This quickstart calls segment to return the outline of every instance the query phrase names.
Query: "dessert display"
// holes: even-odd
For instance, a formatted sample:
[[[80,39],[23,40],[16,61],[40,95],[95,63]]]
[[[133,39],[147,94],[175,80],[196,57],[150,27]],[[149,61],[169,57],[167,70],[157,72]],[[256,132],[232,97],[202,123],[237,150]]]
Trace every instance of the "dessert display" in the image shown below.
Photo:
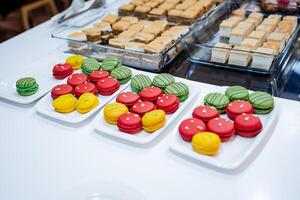
[[[222,21],[219,27],[219,34],[221,37],[229,39],[228,43],[224,43],[224,40],[221,40],[215,44],[214,48],[212,48],[211,57],[212,62],[224,63],[244,67],[252,66],[251,67],[264,70],[269,70],[275,57],[283,51],[297,25],[297,18],[293,16],[270,15],[265,17],[262,13],[254,12],[247,14],[243,9],[239,9],[233,12],[231,16]]]
[[[105,121],[109,124],[117,125],[120,131],[131,134],[137,134],[142,130],[148,133],[152,133],[164,127],[167,115],[171,115],[177,111],[180,105],[180,100],[185,101],[189,95],[189,89],[187,85],[179,82],[175,82],[175,79],[169,74],[164,73],[154,76],[153,80],[145,74],[138,74],[132,77],[131,80],[130,88],[118,94],[115,100],[116,102],[106,106],[103,113]],[[108,110],[112,107],[120,107],[123,109],[115,109],[124,111],[124,113],[115,116],[112,123],[112,118],[107,116]],[[176,83],[179,85],[171,86]],[[167,88],[173,86],[169,89]]]
[[[39,86],[35,79],[31,77],[25,77],[18,80],[17,79],[16,86],[16,90],[19,95],[24,96],[29,96],[35,94],[38,90]]]
[[[206,94],[203,101],[205,105],[196,106],[192,113],[192,117],[183,120],[178,127],[179,134],[183,141],[192,143],[192,150],[199,153],[212,156],[216,155],[223,142],[234,142],[236,134],[242,137],[251,138],[256,136],[263,130],[263,123],[258,115],[265,115],[271,112],[274,107],[274,100],[272,96],[264,92],[249,92],[246,88],[239,86],[231,86],[226,89],[225,94],[214,92]]]

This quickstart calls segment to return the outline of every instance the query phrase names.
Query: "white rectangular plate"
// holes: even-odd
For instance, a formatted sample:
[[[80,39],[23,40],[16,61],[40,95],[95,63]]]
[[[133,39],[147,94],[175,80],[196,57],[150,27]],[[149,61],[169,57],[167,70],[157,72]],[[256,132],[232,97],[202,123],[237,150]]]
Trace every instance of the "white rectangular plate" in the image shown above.
[[[166,125],[162,128],[158,130],[153,133],[148,133],[144,131],[143,130],[136,134],[129,134],[119,131],[118,127],[115,125],[111,125],[107,123],[104,119],[103,114],[103,108],[98,114],[94,120],[93,123],[96,131],[100,132],[100,133],[120,139],[129,142],[142,145],[148,144],[155,140],[158,136],[163,134],[167,128],[169,128],[173,122],[175,122],[176,118],[180,117],[180,113],[189,105],[192,100],[196,98],[196,93],[195,88],[191,87],[189,88],[190,92],[189,97],[185,102],[180,103],[179,109],[174,113],[166,116]],[[128,88],[124,91],[132,91],[130,90],[132,89]],[[116,101],[116,98],[111,101],[114,102]],[[198,88],[197,92],[200,91]]]
[[[13,75],[6,79],[0,81],[0,98],[6,99],[6,100],[21,104],[28,104],[33,102],[37,100],[43,96],[54,86],[63,81],[55,79],[52,75],[52,69],[55,64],[60,63],[64,63],[66,58],[71,54],[56,53],[52,53],[40,59],[26,67],[24,67],[21,71],[14,75]],[[17,80],[21,78],[27,76],[32,77],[36,79],[37,83],[39,84],[39,88],[37,92],[30,96],[23,96],[19,95],[16,91],[16,87],[15,85]]]
[[[274,128],[278,113],[279,106],[275,98],[275,104],[274,108],[272,112],[266,115],[259,115],[263,125],[263,131],[254,138],[247,138],[241,137],[236,135],[234,138],[227,142],[222,143],[218,154],[214,156],[208,156],[194,152],[192,149],[191,143],[184,141],[181,137],[178,131],[178,128],[181,122],[179,122],[173,132],[168,139],[170,149],[174,152],[177,153],[186,158],[190,158],[203,164],[209,165],[220,169],[229,170],[234,170],[238,168],[244,164],[250,157],[254,156],[255,152],[258,152],[260,146],[264,144],[272,133],[272,128]],[[200,105],[204,105],[204,99],[205,95],[211,92],[218,92],[225,93],[226,88],[222,87],[219,92],[216,90],[208,92],[209,91],[202,92],[200,97],[197,99],[196,104],[190,107],[190,111],[181,120],[192,117],[192,113],[194,108]],[[227,118],[226,114],[221,117]]]
[[[85,120],[98,111],[109,102],[118,94],[129,86],[129,82],[125,84],[121,85],[119,89],[113,94],[109,96],[104,96],[98,95],[99,103],[99,105],[92,110],[87,113],[83,114],[82,114],[77,111],[76,110],[70,113],[60,113],[55,111],[52,105],[53,100],[52,99],[50,91],[46,96],[45,96],[37,103],[35,107],[37,112],[41,114],[51,118],[57,120],[73,124],[79,123]]]

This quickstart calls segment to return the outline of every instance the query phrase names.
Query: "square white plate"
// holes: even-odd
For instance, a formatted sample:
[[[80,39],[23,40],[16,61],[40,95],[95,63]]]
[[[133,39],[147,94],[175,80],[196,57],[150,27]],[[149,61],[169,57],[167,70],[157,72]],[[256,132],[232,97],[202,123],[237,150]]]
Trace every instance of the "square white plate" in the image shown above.
[[[204,99],[205,95],[211,92],[216,92],[225,93],[226,87],[222,87],[218,92],[217,90],[211,91],[203,91],[197,100],[195,105],[191,106],[189,111],[182,119],[173,130],[173,133],[168,137],[169,147],[172,151],[181,155],[184,157],[192,159],[199,162],[203,164],[210,165],[217,168],[227,170],[234,170],[240,167],[246,161],[252,156],[253,156],[260,145],[263,145],[265,141],[269,138],[272,133],[272,128],[274,128],[278,113],[279,105],[274,98],[275,104],[274,108],[272,112],[266,115],[258,115],[262,122],[263,126],[262,132],[253,138],[246,138],[235,135],[234,138],[229,141],[222,143],[218,154],[214,156],[208,156],[194,152],[192,149],[192,144],[183,140],[179,133],[178,128],[182,120],[192,117],[192,113],[194,108],[200,105],[204,105]],[[228,119],[225,113],[221,117]]]
[[[66,58],[71,55],[69,54],[57,53],[53,53],[39,59],[35,62],[31,64],[27,67],[24,67],[21,71],[14,75],[13,75],[6,79],[0,81],[0,98],[6,99],[6,100],[21,104],[28,104],[33,102],[37,100],[43,96],[55,85],[56,85],[63,81],[55,79],[52,75],[52,69],[54,65],[60,63],[64,63]],[[39,88],[37,92],[30,96],[22,96],[17,93],[16,88],[16,81],[21,78],[27,76],[32,77],[36,79],[37,83],[39,84]]]
[[[76,110],[70,113],[60,113],[55,111],[52,105],[53,100],[51,96],[51,92],[50,92],[45,96],[37,103],[35,107],[37,112],[41,114],[51,118],[57,120],[73,124],[79,123],[85,120],[107,104],[109,102],[118,94],[129,86],[129,81],[128,83],[121,85],[119,89],[113,94],[109,96],[106,96],[98,95],[99,103],[99,105],[92,110],[87,113],[83,114],[82,114],[77,111]]]
[[[127,141],[133,143],[143,145],[151,143],[154,140],[160,135],[164,133],[166,129],[168,129],[171,125],[171,124],[175,122],[176,118],[180,117],[181,112],[196,98],[197,92],[201,92],[198,88],[196,93],[196,88],[190,86],[189,88],[190,92],[189,97],[185,102],[180,103],[179,109],[174,113],[166,116],[166,125],[162,128],[158,130],[153,133],[148,133],[144,131],[143,130],[136,134],[129,134],[119,131],[118,127],[115,125],[111,125],[107,123],[104,119],[103,114],[103,109],[98,113],[93,122],[96,131],[109,136],[113,136],[113,137]],[[131,90],[130,86],[124,91],[131,91]],[[112,102],[116,102],[116,98],[115,97],[112,101]]]

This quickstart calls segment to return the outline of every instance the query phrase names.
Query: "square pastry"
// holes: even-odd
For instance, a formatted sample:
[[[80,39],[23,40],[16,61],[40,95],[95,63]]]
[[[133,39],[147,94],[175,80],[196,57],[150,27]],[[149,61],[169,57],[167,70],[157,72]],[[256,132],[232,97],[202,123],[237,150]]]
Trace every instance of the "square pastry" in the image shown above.
[[[248,17],[248,18],[252,18],[256,20],[257,20],[258,24],[259,24],[263,21],[263,17],[264,18],[262,13],[254,12],[252,12]]]
[[[235,27],[237,28],[235,28],[231,31],[229,39],[229,43],[235,45],[240,45],[245,37],[246,37],[249,31],[246,29]]]
[[[114,47],[121,48],[125,48],[125,44],[130,41],[128,39],[118,38],[113,38],[108,40],[110,41],[108,42],[109,44],[110,45]]]
[[[248,66],[251,60],[251,54],[250,51],[252,50],[246,47],[240,46],[235,46],[230,52],[229,60],[228,62],[229,64],[241,66],[246,67]]]
[[[155,37],[155,35],[148,33],[140,32],[136,34],[134,38],[134,41],[144,43],[148,43],[154,39]]]
[[[222,22],[219,27],[219,35],[222,37],[230,37],[230,34],[233,29],[237,24],[237,23],[238,22],[229,20],[226,20],[222,21]]]
[[[265,70],[269,70],[270,66],[271,66],[274,59],[274,50],[270,48],[267,48],[261,47],[254,50],[254,52],[252,54],[252,65],[250,65],[254,68],[262,69]]]
[[[125,21],[119,21],[115,23],[112,25],[112,28],[115,35],[116,33],[116,35],[126,30],[130,27],[131,24],[129,22]]]
[[[257,31],[252,31],[248,36],[248,38],[257,39],[259,42],[259,46],[260,46],[265,42],[267,35],[267,33],[263,31],[259,31],[255,30]]]
[[[246,21],[241,21],[243,22],[238,23],[237,27],[239,28],[246,29],[248,31],[247,34],[251,34],[249,33],[252,32],[255,28],[256,27],[254,22],[249,21],[245,20]]]
[[[144,52],[145,45],[144,43],[136,42],[129,42],[125,43],[125,49],[128,50],[136,51],[140,52]]]
[[[273,25],[264,24],[260,24],[256,29],[258,31],[262,31],[266,32],[267,36],[268,35],[275,30],[275,26]]]
[[[273,53],[276,55],[280,53],[280,47],[278,42],[268,41],[264,43],[262,47],[264,48],[268,48],[273,49]]]
[[[124,31],[117,36],[117,38],[127,39],[131,39],[134,38],[135,34],[136,36],[137,31],[133,30],[127,30],[125,31]]]
[[[98,22],[100,23],[95,23],[94,26],[95,27],[101,30],[102,34],[108,34],[112,32],[112,30],[111,25],[107,22]]]
[[[162,52],[164,50],[165,50],[166,47],[162,44],[161,43],[152,41],[153,42],[148,43],[150,44],[145,45],[145,52],[148,53],[157,53],[155,54]]]
[[[119,20],[119,16],[111,14],[109,15],[108,15],[101,19],[103,20],[100,21],[106,22],[110,24],[113,24]]]
[[[134,11],[135,7],[135,5],[131,4],[124,4],[120,6],[119,9],[119,14],[122,15],[128,15],[132,12]]]
[[[244,19],[245,19],[246,14],[246,10],[243,8],[239,8],[241,9],[237,9],[232,12],[233,15],[241,17]]]
[[[231,47],[232,49],[231,45],[223,43],[217,43],[212,50],[211,57],[211,61],[221,63],[226,63],[229,57],[230,51]]]
[[[250,38],[246,38],[242,41],[241,46],[249,48],[251,50],[257,49],[260,45],[260,41],[257,39]]]
[[[280,20],[279,21],[275,19],[269,18],[267,18],[263,20],[262,24],[268,25],[272,25],[276,27],[278,24]]]
[[[267,41],[276,42],[278,43],[280,48],[280,52],[284,49],[286,40],[286,35],[283,33],[274,32],[272,33],[267,37]]]
[[[124,17],[123,17],[119,20],[126,22],[127,22],[131,25],[137,23],[138,23],[139,19],[136,17],[130,16],[126,16]]]

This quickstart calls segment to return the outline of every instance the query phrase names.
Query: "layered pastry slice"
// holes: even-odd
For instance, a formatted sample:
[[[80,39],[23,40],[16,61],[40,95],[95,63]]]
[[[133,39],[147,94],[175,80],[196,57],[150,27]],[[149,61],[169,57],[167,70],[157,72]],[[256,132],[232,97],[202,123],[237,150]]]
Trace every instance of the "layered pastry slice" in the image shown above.
[[[239,28],[237,27],[235,28],[231,31],[229,39],[229,43],[235,45],[240,45],[245,37],[248,35],[249,30],[247,29]]]
[[[246,32],[247,35],[251,33],[255,28],[256,27],[254,22],[248,21],[244,21],[239,23],[238,22],[237,28],[239,28],[247,30],[247,34]]]
[[[153,42],[162,44],[165,48],[167,48],[171,46],[173,42],[172,38],[171,38],[167,36],[159,36],[161,37],[157,37],[154,41],[153,39]]]
[[[162,17],[166,15],[167,10],[163,8],[154,8],[148,13],[150,14],[149,18],[153,20],[157,19],[161,19]]]
[[[267,35],[267,33],[263,31],[259,31],[255,30],[257,31],[252,31],[248,36],[248,38],[257,39],[259,42],[259,46],[260,46],[265,42]]]
[[[160,4],[158,2],[150,1],[146,2],[148,1],[144,1],[147,3],[143,4],[145,5],[143,6],[150,7],[151,9],[156,7]]]
[[[135,5],[131,4],[124,4],[119,7],[119,11],[118,12],[120,16],[124,16],[131,15],[135,8]]]
[[[283,18],[282,22],[285,23],[283,22],[291,24],[292,28],[293,28],[292,31],[292,32],[296,29],[298,20],[296,16],[287,16],[283,17]]]
[[[138,32],[141,32],[144,28],[144,24],[143,24],[139,22],[137,23],[132,25],[127,29],[130,30]]]
[[[261,23],[263,21],[263,17],[264,18],[262,13],[254,12],[253,12],[247,17],[250,18],[255,19],[257,21],[257,25]]]
[[[195,22],[195,21],[198,17],[199,16],[199,12],[196,10],[186,10],[182,12],[180,16],[182,19],[181,18],[181,23],[184,24],[189,25]]]
[[[120,19],[120,20],[125,22],[129,22],[130,25],[137,23],[138,23],[139,19],[137,17],[131,16],[125,16]]]
[[[117,36],[117,38],[128,39],[133,39],[137,32],[138,31],[131,30],[127,30],[125,31],[124,31]]]
[[[242,8],[238,9],[237,9],[232,12],[233,15],[241,17],[244,19],[245,19],[246,15],[246,10]]]
[[[274,31],[280,33],[284,33],[286,37],[286,42],[288,42],[288,40],[293,32],[293,25],[289,23],[284,23],[284,21],[281,21],[278,26],[276,30]]]
[[[109,45],[119,48],[125,48],[125,44],[129,42],[128,39],[118,38],[111,38],[113,39],[109,39]]]
[[[134,40],[135,42],[148,43],[152,41],[155,37],[155,35],[148,33],[140,32],[136,34],[134,38]]]
[[[244,67],[248,66],[251,61],[251,54],[250,51],[252,50],[247,47],[240,46],[236,46],[230,51],[230,54],[229,58],[228,63],[233,65],[244,66]]]
[[[278,24],[280,20],[278,21],[277,19],[267,18],[263,20],[262,24],[268,25],[272,25],[276,27]]]
[[[223,43],[217,43],[212,50],[211,57],[211,61],[221,63],[226,63],[229,57],[230,53],[230,49],[232,48],[231,45]]]
[[[117,35],[126,30],[130,27],[131,24],[127,21],[119,21],[117,22],[112,25],[112,29],[114,34]]]
[[[284,49],[286,40],[286,35],[283,33],[274,32],[272,33],[267,37],[267,41],[276,42],[279,44],[280,52]]]
[[[107,22],[100,22],[98,23],[94,23],[96,24],[92,25],[100,30],[102,35],[104,35],[112,33],[112,29],[110,24]]]
[[[183,12],[182,10],[172,9],[173,10],[168,11],[167,16],[168,14],[168,21],[176,23],[179,22],[181,22],[181,15]]]
[[[109,15],[108,15],[103,18],[102,19],[103,22],[106,22],[112,25],[112,24],[116,23],[119,19],[119,16],[111,14]]]
[[[253,51],[252,56],[252,62],[251,66],[254,68],[262,69],[265,70],[269,70],[270,66],[271,66],[274,59],[274,50],[271,48],[260,47]]]
[[[136,42],[128,42],[126,43],[125,44],[125,49],[128,50],[136,51],[140,52],[144,52],[145,46],[145,44],[144,43]]]
[[[137,6],[134,11],[135,11],[135,16],[136,16],[141,19],[143,19],[147,18],[147,14],[151,11],[151,7],[146,6],[142,5],[143,6]]]
[[[145,52],[148,53],[159,53],[163,51],[163,49],[164,51],[166,47],[162,44],[161,43],[152,41],[153,42],[148,43],[150,44],[145,45]]]
[[[264,24],[260,24],[256,29],[257,31],[261,31],[266,32],[267,36],[268,35],[272,32],[274,31],[276,26],[272,25]]]
[[[262,47],[264,48],[268,48],[273,49],[273,53],[276,55],[280,53],[280,47],[278,42],[268,41],[264,43]]]
[[[223,20],[219,27],[219,35],[222,37],[230,37],[230,34],[233,29],[237,24],[235,21],[228,20],[224,20],[224,22]]]
[[[88,41],[91,42],[100,43],[101,41],[101,30],[97,28],[93,27],[89,28],[83,29],[83,31],[86,35]]]
[[[246,38],[242,41],[241,46],[249,48],[251,50],[257,49],[260,45],[260,41],[257,39],[250,38]]]

